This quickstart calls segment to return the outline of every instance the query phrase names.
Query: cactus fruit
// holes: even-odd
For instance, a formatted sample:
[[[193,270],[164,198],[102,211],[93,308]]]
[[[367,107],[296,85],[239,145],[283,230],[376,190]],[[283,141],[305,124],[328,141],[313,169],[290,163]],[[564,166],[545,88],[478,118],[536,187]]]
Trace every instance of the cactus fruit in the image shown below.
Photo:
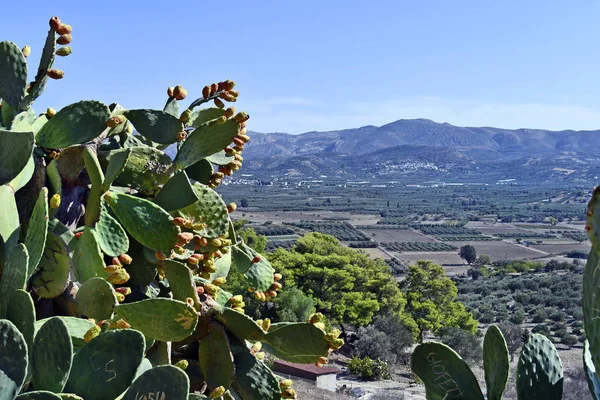
[[[58,49],[55,54],[62,57],[65,57],[71,54],[72,52],[72,48],[69,46],[65,46],[63,47]]]
[[[72,40],[72,36],[69,34],[64,34],[66,35],[61,35],[56,41],[57,44],[64,45],[70,44]]]

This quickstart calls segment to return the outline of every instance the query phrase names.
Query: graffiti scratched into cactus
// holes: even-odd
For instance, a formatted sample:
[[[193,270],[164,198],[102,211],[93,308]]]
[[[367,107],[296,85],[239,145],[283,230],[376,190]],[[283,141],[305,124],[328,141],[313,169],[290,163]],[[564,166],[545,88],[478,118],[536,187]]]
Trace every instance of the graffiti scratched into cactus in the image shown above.
[[[284,360],[321,365],[327,363],[329,354],[343,345],[338,332],[327,332],[318,314],[306,322],[272,327],[269,320],[256,321],[244,314],[243,296],[222,290],[229,272],[236,269],[259,301],[269,301],[282,289],[281,277],[267,260],[236,238],[230,215],[237,209],[234,203],[226,205],[214,189],[242,167],[244,147],[250,139],[247,129],[249,115],[225,104],[237,102],[239,93],[230,79],[204,86],[200,96],[179,112],[189,93],[180,85],[169,87],[163,110],[133,109],[92,100],[79,101],[57,111],[50,108],[37,115],[31,106],[52,80],[67,79],[69,74],[54,66],[78,50],[71,47],[73,28],[52,16],[38,67],[30,68],[27,60],[32,48],[5,41],[0,44],[0,284],[0,399],[31,398],[57,398],[161,400],[218,399],[266,400],[297,397],[291,382],[275,375],[263,362],[263,348]],[[171,145],[177,153],[173,159],[163,151]]]

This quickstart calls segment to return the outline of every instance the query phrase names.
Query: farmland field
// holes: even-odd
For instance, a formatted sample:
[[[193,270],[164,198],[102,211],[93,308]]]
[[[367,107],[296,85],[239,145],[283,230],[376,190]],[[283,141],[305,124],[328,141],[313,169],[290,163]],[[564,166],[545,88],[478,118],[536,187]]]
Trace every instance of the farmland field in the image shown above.
[[[505,241],[487,241],[485,242],[451,242],[458,247],[468,244],[473,245],[477,251],[478,254],[485,253],[494,261],[501,260],[511,260],[532,259],[542,257],[548,254],[540,250],[536,250],[519,245],[510,243]]]
[[[556,244],[552,243],[548,244],[541,244],[531,245],[530,247],[543,251],[550,254],[559,254],[566,253],[572,250],[576,250],[580,251],[589,252],[591,248],[591,244],[589,243],[565,244]]]
[[[389,229],[360,229],[366,236],[378,242],[435,242],[435,240],[431,237],[410,229],[395,230]]]

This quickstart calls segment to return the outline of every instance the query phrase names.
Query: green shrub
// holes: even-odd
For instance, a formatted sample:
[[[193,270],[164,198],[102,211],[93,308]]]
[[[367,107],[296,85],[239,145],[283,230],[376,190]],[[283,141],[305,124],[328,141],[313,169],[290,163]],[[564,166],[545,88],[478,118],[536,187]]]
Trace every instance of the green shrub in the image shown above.
[[[387,362],[380,360],[373,360],[368,357],[361,358],[357,357],[353,357],[348,364],[348,368],[351,374],[355,375],[365,380],[370,380],[372,381],[386,379],[391,379]]]

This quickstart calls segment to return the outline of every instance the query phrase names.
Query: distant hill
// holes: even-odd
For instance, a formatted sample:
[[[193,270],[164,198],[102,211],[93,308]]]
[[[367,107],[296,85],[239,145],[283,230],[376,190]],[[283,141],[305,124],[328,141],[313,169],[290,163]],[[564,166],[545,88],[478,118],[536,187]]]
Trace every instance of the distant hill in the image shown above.
[[[250,132],[251,140],[244,152],[244,171],[261,177],[278,176],[314,177],[322,175],[352,178],[384,176],[388,178],[405,177],[410,174],[424,175],[483,174],[500,179],[516,174],[522,179],[546,180],[551,179],[591,179],[600,173],[597,150],[600,145],[600,131],[555,131],[532,129],[513,130],[487,127],[458,127],[425,119],[406,120],[402,119],[379,127],[371,126],[328,132],[309,132],[297,135],[281,133],[266,133]]]

